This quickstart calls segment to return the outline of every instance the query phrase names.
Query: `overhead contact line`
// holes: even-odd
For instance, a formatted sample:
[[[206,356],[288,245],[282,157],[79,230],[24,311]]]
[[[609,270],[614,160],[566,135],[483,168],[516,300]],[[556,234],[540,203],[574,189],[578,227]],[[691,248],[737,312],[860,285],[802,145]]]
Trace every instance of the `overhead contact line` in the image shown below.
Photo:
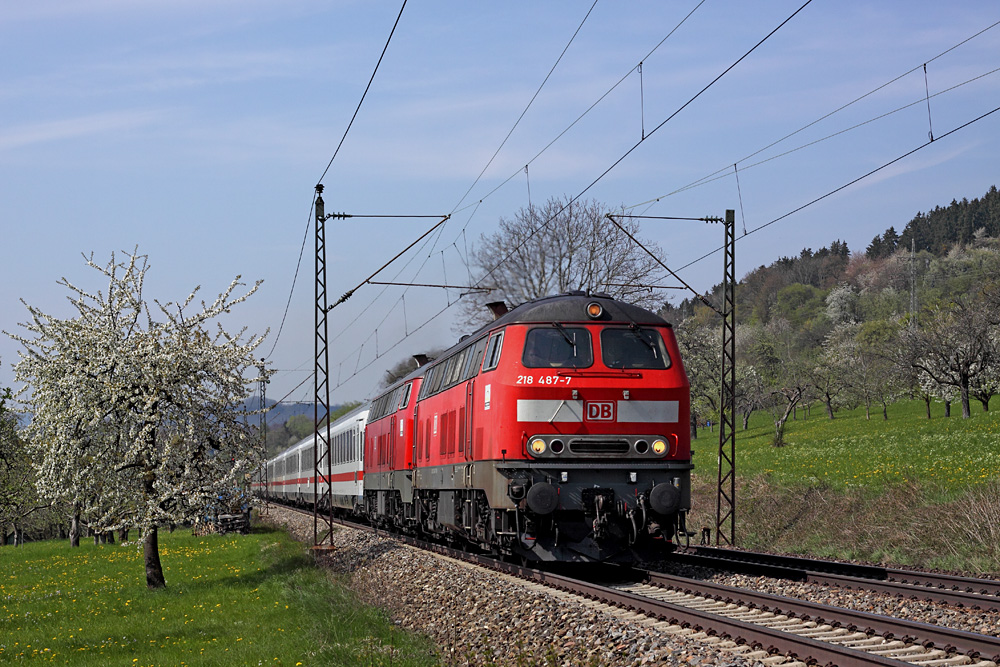
[[[706,85],[697,93],[661,122],[617,159],[578,194],[568,201],[552,216],[541,223],[512,250],[486,273],[481,280],[485,280],[487,276],[491,276],[496,269],[505,262],[539,231],[545,227],[572,204],[577,201],[648,139],[702,95],[723,77],[751,54],[810,4],[813,0],[807,0],[800,7]]]
[[[757,232],[797,213],[863,180],[935,143],[986,118],[1000,110],[999,106],[951,130],[940,136],[926,142],[909,151],[858,177],[772,220],[746,232],[740,239]],[[713,255],[724,248],[719,247],[695,259],[677,270],[681,271]]]

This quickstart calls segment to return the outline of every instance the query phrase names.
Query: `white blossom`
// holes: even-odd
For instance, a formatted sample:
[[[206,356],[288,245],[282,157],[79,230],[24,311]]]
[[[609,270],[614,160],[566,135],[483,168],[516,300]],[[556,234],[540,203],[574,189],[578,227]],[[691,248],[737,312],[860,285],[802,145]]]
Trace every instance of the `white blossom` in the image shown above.
[[[107,292],[91,293],[62,279],[78,315],[61,320],[25,303],[31,320],[23,325],[29,335],[10,335],[24,346],[15,379],[26,384],[19,397],[33,417],[26,430],[30,452],[38,473],[38,492],[44,497],[77,505],[95,530],[137,529],[143,542],[161,525],[186,522],[204,512],[220,495],[238,489],[260,464],[260,452],[240,406],[258,379],[260,361],[252,357],[263,337],[228,334],[216,320],[256,292],[260,282],[244,290],[238,276],[215,300],[192,307],[198,287],[181,303],[153,301],[152,309],[142,295],[148,259],[135,251],[102,267],[86,256],[87,264],[108,279]]]

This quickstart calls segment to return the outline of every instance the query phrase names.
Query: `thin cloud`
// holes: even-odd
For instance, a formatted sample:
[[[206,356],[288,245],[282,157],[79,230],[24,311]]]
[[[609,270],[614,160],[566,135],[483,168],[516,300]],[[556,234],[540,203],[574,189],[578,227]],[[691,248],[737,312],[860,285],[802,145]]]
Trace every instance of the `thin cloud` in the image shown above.
[[[0,151],[8,151],[34,145],[122,131],[150,125],[159,121],[166,115],[161,111],[146,111],[133,111],[109,112],[18,126],[0,132]]]

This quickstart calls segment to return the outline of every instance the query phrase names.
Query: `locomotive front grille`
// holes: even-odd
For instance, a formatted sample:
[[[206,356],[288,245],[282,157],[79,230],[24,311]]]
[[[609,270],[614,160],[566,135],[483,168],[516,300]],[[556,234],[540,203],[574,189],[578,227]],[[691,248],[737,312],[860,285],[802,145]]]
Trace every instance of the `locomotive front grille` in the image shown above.
[[[630,443],[626,440],[609,440],[578,439],[569,441],[569,449],[571,453],[584,455],[603,454],[611,454],[618,455],[627,454],[630,450]]]

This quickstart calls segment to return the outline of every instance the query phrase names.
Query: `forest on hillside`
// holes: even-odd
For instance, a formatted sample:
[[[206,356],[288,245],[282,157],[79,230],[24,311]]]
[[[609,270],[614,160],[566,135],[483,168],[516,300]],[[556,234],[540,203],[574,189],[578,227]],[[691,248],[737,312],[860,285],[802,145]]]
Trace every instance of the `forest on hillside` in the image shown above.
[[[949,416],[953,402],[961,406],[962,417],[971,418],[973,402],[988,411],[991,397],[1000,390],[1000,194],[994,185],[982,199],[954,201],[948,206],[917,214],[899,234],[891,226],[863,251],[852,252],[840,239],[816,251],[806,248],[796,257],[784,257],[746,273],[736,289],[737,407],[745,425],[750,414],[762,409],[772,413],[775,428],[774,445],[782,445],[785,422],[804,404],[821,403],[832,420],[841,407],[864,406],[870,419],[873,411],[888,420],[892,403],[902,398],[921,398],[926,403],[928,419],[932,401],[942,401]],[[675,325],[692,385],[693,423],[718,415],[721,324],[718,314],[694,298],[667,306],[660,313]],[[708,298],[721,303],[721,285]]]

